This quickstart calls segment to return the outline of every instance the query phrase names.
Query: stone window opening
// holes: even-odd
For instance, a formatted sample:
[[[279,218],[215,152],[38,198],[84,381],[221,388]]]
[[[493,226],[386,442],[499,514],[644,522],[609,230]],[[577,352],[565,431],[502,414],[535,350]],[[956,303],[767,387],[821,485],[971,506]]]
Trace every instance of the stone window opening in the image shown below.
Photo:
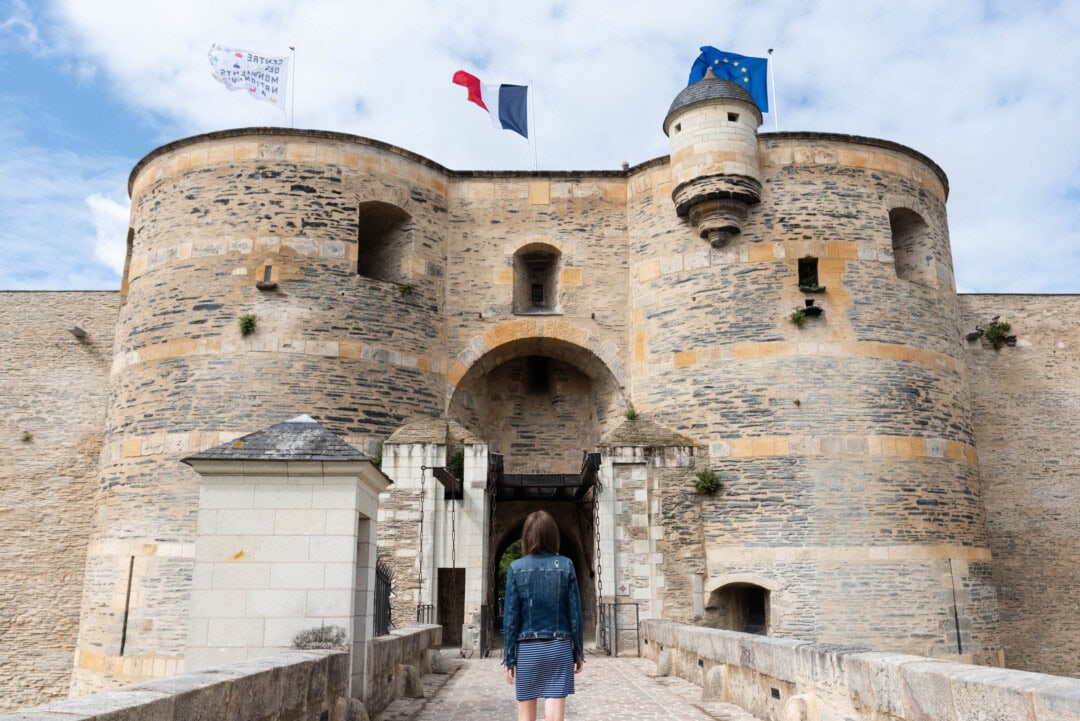
[[[729,112],[727,114],[727,118],[729,122],[737,122],[739,119],[739,113]]]
[[[400,283],[408,280],[404,271],[405,263],[411,248],[412,233],[411,216],[399,207],[380,201],[371,201],[359,205],[357,239],[358,243],[357,264],[358,275],[372,279]]]
[[[820,285],[818,271],[818,258],[810,256],[798,259],[798,285],[800,290],[813,292],[824,290]]]
[[[934,259],[929,226],[919,214],[906,208],[894,208],[888,212],[892,238],[893,259],[897,278],[926,285],[932,285],[934,276]]]
[[[750,583],[731,583],[715,590],[710,594],[709,601],[705,608],[705,625],[710,627],[768,636],[768,620],[770,609],[770,593],[768,589]]]
[[[533,244],[520,249],[514,256],[513,312],[517,314],[544,313],[556,313],[558,304],[558,285],[560,254],[554,247],[540,244]]]
[[[531,394],[546,394],[550,392],[550,377],[551,371],[549,358],[542,356],[528,356],[526,359],[526,391]]]

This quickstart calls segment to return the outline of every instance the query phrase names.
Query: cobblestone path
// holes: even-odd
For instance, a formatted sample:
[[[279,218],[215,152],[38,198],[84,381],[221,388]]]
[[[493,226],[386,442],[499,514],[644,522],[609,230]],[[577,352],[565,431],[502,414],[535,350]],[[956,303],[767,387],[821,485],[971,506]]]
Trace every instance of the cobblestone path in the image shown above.
[[[615,658],[589,651],[583,672],[576,678],[576,693],[567,700],[566,721],[645,721],[649,720],[710,721],[758,721],[752,716],[730,704],[701,701],[701,688],[676,677],[655,678],[655,664],[642,658]],[[515,721],[516,709],[512,687],[505,682],[499,658],[494,654],[489,659],[452,660],[455,670],[450,676],[427,676],[424,680],[426,699],[399,699],[376,717],[376,721]],[[541,699],[538,711],[538,721],[543,717],[543,703]]]

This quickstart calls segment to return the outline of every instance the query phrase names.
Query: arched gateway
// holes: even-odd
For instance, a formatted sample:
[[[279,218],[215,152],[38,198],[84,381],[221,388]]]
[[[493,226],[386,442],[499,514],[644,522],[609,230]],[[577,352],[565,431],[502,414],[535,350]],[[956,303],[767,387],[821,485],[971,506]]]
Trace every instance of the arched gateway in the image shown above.
[[[394,608],[395,623],[410,621],[418,616],[444,624],[444,640],[456,643],[461,622],[487,634],[499,626],[498,559],[520,535],[525,516],[541,507],[554,515],[562,532],[562,553],[573,560],[580,580],[587,634],[593,634],[598,582],[597,570],[600,446],[604,437],[623,422],[628,401],[618,379],[623,369],[614,370],[592,348],[557,336],[552,327],[547,334],[518,337],[488,345],[483,354],[458,359],[462,370],[455,379],[446,418],[414,419],[403,426],[384,444],[382,464],[396,485],[384,498],[380,521],[380,541],[382,556],[394,566],[397,590]],[[546,323],[528,323],[543,333]]]

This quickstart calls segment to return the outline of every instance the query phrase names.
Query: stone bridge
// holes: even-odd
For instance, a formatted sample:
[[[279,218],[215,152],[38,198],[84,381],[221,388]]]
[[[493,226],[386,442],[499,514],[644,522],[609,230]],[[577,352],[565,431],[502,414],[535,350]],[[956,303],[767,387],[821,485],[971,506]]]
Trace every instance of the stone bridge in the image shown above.
[[[598,721],[757,721],[755,717],[732,704],[702,699],[702,689],[690,682],[674,676],[656,677],[656,663],[640,658],[614,658],[589,650],[583,672],[576,679],[576,693],[567,700],[566,718]],[[517,715],[512,687],[505,682],[500,660],[494,653],[491,658],[452,662],[453,672],[448,676],[429,676],[425,678],[425,699],[397,699],[381,714],[376,717],[376,721],[472,721],[480,719],[513,719]],[[542,699],[538,707],[537,719],[545,717]]]

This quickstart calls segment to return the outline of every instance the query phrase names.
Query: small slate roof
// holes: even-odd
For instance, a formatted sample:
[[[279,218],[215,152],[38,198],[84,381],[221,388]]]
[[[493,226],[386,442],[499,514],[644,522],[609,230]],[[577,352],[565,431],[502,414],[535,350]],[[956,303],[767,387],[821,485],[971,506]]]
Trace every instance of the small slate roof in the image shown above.
[[[303,415],[200,452],[182,460],[186,463],[193,460],[336,461],[356,461],[369,460],[367,456],[354,447],[346,443],[308,415]]]
[[[697,82],[684,88],[674,99],[665,117],[664,128],[666,134],[668,119],[672,114],[681,109],[691,105],[707,101],[721,99],[733,99],[747,102],[760,113],[759,109],[752,96],[746,88],[734,82],[724,79],[718,79],[709,69],[703,78]]]
[[[651,420],[640,417],[634,420],[627,420],[602,439],[600,445],[605,447],[624,446],[669,447],[675,446],[696,447],[701,444],[688,437],[659,424]]]
[[[386,443],[393,444],[428,443],[455,445],[477,443],[481,442],[479,438],[465,427],[455,421],[434,417],[418,417],[411,419],[400,427],[387,439]]]

